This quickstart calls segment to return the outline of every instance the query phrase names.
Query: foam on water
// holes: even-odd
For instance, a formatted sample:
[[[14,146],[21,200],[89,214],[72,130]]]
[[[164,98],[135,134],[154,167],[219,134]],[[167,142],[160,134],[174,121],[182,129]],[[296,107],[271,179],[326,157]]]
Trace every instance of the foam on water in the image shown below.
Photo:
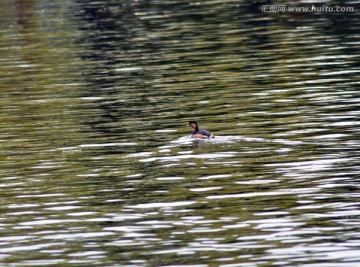
[[[176,144],[188,144],[196,142],[201,142],[217,144],[226,144],[233,143],[241,141],[252,142],[264,142],[271,143],[271,142],[283,144],[288,145],[299,145],[305,143],[301,141],[296,141],[281,139],[270,139],[260,138],[248,137],[232,135],[227,135],[229,136],[216,136],[215,138],[209,139],[193,138],[190,136],[184,136],[177,139],[173,141],[171,141],[171,143]]]
[[[219,144],[229,143],[233,143],[239,141],[258,142],[264,142],[268,141],[269,142],[270,141],[262,138],[252,138],[240,136],[232,136],[228,135],[230,136],[217,136],[214,138],[209,139],[207,138],[203,139],[199,138],[193,138],[190,136],[184,136],[177,139],[178,140],[171,141],[171,143],[180,144],[187,144],[195,142],[205,142]]]

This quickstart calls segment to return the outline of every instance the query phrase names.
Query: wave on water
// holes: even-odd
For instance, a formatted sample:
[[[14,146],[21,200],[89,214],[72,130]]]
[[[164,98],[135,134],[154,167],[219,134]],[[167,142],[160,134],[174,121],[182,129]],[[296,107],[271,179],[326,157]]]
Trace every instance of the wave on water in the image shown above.
[[[204,154],[196,155],[190,154],[171,156],[163,156],[163,153],[167,153],[171,152],[171,149],[180,145],[187,145],[197,143],[220,144],[229,144],[241,141],[249,142],[272,143],[279,143],[285,145],[292,146],[297,145],[304,144],[304,142],[298,141],[294,141],[282,139],[274,139],[256,138],[240,136],[232,136],[217,136],[214,138],[209,139],[207,138],[202,139],[200,138],[193,138],[190,136],[184,136],[172,141],[170,145],[169,144],[159,147],[157,152],[154,151],[150,152],[145,152],[135,153],[127,155],[127,157],[131,157],[148,158],[140,160],[141,161],[146,162],[158,160],[167,161],[175,161],[180,160],[186,158],[212,158],[231,157],[230,153],[223,153],[221,152],[213,154]],[[160,154],[162,156],[155,156]]]
[[[177,139],[178,140],[171,141],[171,143],[180,144],[187,144],[195,142],[199,142],[218,143],[222,144],[225,143],[233,143],[239,141],[247,141],[254,142],[252,141],[260,142],[264,142],[268,140],[261,138],[253,138],[238,136],[217,136],[214,138],[193,138],[190,136],[184,136]]]
[[[193,138],[190,136],[184,136],[177,139],[173,141],[171,141],[171,143],[176,144],[188,144],[196,142],[201,142],[217,144],[221,144],[232,143],[240,141],[253,142],[268,142],[268,143],[272,142],[284,144],[289,145],[299,145],[304,143],[301,141],[295,141],[280,139],[272,139],[258,138],[239,136],[234,136],[228,135],[230,136],[217,136],[214,138],[209,139],[207,138],[202,139],[200,138]]]

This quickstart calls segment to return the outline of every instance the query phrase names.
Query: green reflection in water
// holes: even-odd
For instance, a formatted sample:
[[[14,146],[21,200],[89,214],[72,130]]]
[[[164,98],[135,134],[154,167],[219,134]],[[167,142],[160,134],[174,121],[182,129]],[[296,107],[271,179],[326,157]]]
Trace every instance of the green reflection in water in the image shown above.
[[[335,263],[350,266],[358,261],[358,198],[356,176],[358,172],[358,116],[357,65],[358,21],[355,14],[317,15],[263,14],[258,11],[261,4],[234,1],[172,2],[144,1],[119,3],[115,1],[66,1],[59,3],[30,0],[1,3],[0,64],[1,90],[1,166],[0,261],[10,266],[41,265],[74,266],[160,266],[180,264],[211,266],[234,263],[249,266],[325,264]],[[194,117],[219,137],[213,142],[181,142],[191,131],[184,126]]]

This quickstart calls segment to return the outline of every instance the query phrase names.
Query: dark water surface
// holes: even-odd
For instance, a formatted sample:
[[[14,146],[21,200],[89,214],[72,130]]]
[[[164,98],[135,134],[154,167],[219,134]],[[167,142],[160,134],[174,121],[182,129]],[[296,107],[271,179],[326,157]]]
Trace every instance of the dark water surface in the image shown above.
[[[360,119],[359,64],[360,26],[359,13],[316,14],[261,13],[256,1],[85,1],[5,0],[0,3],[0,159],[0,266],[7,266],[256,266],[357,267],[360,263],[360,194],[359,190],[360,156]],[[190,141],[190,128],[185,127],[189,119],[198,119],[201,126],[214,132],[218,137],[211,141]]]

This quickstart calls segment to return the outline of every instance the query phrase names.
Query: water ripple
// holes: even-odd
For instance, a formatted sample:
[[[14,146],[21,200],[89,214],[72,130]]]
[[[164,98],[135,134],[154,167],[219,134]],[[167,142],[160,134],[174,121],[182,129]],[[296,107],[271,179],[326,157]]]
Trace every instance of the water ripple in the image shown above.
[[[328,266],[354,267],[359,265],[359,146],[359,123],[358,12],[309,14],[305,16],[283,12],[261,12],[262,3],[230,0],[175,1],[34,1],[16,0],[0,4],[1,25],[0,46],[0,124],[0,155],[1,159],[0,180],[0,266],[239,266]],[[217,138],[200,140],[191,138],[187,121],[197,119],[201,129],[211,130]],[[354,1],[344,1],[344,5],[352,6]]]

